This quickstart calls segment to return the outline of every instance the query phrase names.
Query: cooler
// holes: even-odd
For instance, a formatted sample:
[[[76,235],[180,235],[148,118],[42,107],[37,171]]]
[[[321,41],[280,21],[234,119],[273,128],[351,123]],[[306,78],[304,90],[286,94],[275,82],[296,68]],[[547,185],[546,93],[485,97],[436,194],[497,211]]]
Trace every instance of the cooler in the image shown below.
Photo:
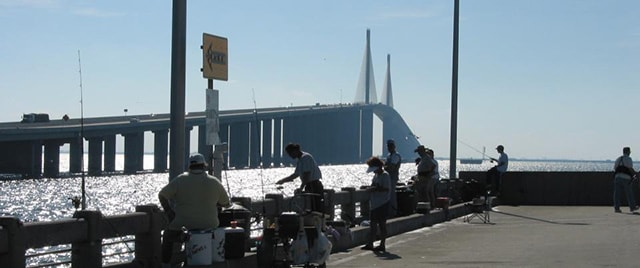
[[[234,259],[243,258],[245,254],[245,233],[243,227],[227,227],[223,229],[225,234],[224,253],[224,257],[227,259]]]
[[[212,263],[211,246],[211,237],[212,235],[211,230],[190,230],[189,233],[189,239],[185,245],[185,249],[187,257],[186,261],[188,265],[209,265]]]
[[[416,206],[415,194],[413,190],[410,190],[408,186],[402,186],[396,188],[397,205],[397,216],[407,216],[415,212]]]
[[[214,229],[214,234],[212,238],[213,238],[211,242],[212,244],[212,261],[215,262],[224,262],[225,260],[225,249],[224,245],[226,244],[225,236],[226,238],[225,232],[225,228],[219,228],[221,227]]]

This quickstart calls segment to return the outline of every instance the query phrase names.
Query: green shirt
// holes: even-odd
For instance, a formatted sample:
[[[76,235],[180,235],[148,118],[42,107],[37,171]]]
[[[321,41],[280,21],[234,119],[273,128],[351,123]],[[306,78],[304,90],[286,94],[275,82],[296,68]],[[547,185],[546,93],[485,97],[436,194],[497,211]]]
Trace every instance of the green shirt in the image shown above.
[[[200,229],[217,228],[219,224],[217,209],[217,205],[228,206],[230,202],[229,197],[224,188],[218,179],[209,175],[205,172],[200,173],[183,173],[174,179],[160,191],[160,195],[172,201],[176,217],[166,228],[174,230],[179,229],[183,226],[189,229]]]

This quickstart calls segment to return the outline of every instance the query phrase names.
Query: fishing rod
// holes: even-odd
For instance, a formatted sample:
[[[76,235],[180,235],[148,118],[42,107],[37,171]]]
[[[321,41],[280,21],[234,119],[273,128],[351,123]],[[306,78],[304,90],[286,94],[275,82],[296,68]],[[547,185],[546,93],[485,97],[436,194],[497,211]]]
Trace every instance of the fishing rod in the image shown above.
[[[81,112],[80,125],[80,134],[81,164],[81,209],[84,210],[86,209],[86,189],[85,191],[86,185],[85,181],[84,152],[84,132],[83,99],[83,87],[82,78],[81,63],[80,50],[78,50],[79,75],[80,99]]]
[[[260,149],[259,146],[257,151],[256,149],[258,156],[259,166],[258,166],[260,174],[261,186],[261,195],[262,203],[264,204],[265,199],[264,180],[263,169],[262,156],[260,153]],[[254,140],[258,140],[260,135],[260,129],[257,127],[258,125],[257,104],[255,96],[255,91],[253,87],[252,90],[252,99],[254,106],[254,110],[253,110],[256,133],[256,139]],[[266,215],[266,208],[263,204],[262,209],[262,215]],[[267,224],[266,222],[265,220],[265,224]]]
[[[481,151],[474,147],[464,142],[459,139],[457,141],[466,146],[479,153],[483,155],[483,159],[486,154],[484,151]]]

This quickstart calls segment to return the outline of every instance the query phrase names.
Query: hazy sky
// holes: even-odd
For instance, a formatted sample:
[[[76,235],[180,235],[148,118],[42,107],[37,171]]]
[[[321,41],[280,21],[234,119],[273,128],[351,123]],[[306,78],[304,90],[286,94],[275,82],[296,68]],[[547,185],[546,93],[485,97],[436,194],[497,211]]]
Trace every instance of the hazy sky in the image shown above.
[[[496,156],[495,146],[502,143],[512,158],[616,159],[624,145],[640,151],[640,133],[636,104],[640,96],[640,0],[461,0],[460,16],[458,139],[478,150],[485,146],[490,155]],[[371,29],[371,47],[378,95],[382,92],[387,54],[391,54],[391,68],[395,108],[425,145],[434,149],[438,157],[449,157],[450,138],[453,0],[387,1],[188,1],[186,111],[203,111],[206,82],[200,73],[202,32],[229,38],[229,81],[215,81],[215,88],[220,89],[220,110],[252,108],[255,102],[258,107],[277,107],[297,105],[348,103],[354,100],[365,44],[366,28]],[[18,121],[24,112],[47,112],[55,119],[67,114],[74,118],[80,117],[80,93],[78,67],[78,49],[81,53],[85,117],[122,115],[127,108],[130,114],[168,113],[170,101],[170,73],[172,1],[146,0],[127,1],[23,0],[0,0],[0,122]],[[458,157],[480,157],[474,149],[459,143]]]

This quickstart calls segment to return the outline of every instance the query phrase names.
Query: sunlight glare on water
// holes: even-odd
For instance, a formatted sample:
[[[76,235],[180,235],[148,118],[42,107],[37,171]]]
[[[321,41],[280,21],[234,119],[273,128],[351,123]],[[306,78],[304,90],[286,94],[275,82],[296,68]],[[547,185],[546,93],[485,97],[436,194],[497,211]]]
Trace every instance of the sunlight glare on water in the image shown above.
[[[72,217],[75,210],[70,198],[81,196],[81,178],[62,178],[54,179],[44,178],[26,180],[0,181],[0,216],[14,216],[25,222],[48,221]],[[114,215],[134,212],[137,205],[153,204],[160,206],[157,197],[159,191],[169,180],[167,173],[145,173],[134,175],[117,175],[98,177],[86,176],[87,209],[98,210],[104,215]],[[249,197],[255,200],[260,200],[268,193],[280,193],[285,196],[291,196],[300,183],[299,179],[283,185],[281,190],[277,189],[276,181],[289,175],[294,171],[293,166],[261,169],[243,169],[223,171],[221,181],[232,197]],[[337,191],[344,187],[352,187],[359,188],[364,185],[369,185],[372,175],[365,172],[366,164],[321,166],[323,177],[322,182],[326,189],[333,189]],[[613,162],[531,161],[510,161],[508,171],[612,171]],[[482,164],[457,164],[457,171],[485,171],[492,167],[493,163],[486,161]],[[415,163],[403,163],[400,170],[400,182],[405,182],[416,173]],[[40,257],[29,261],[29,265],[47,263],[54,261],[66,260],[70,257],[66,253],[53,257]],[[131,242],[129,246],[121,244],[103,248],[105,255],[130,251],[133,246]],[[104,263],[116,263],[131,260],[132,254],[124,254],[105,257]],[[441,178],[449,178],[449,160],[439,160],[439,170]],[[145,155],[144,168],[153,169],[153,155]],[[68,162],[62,161],[69,155],[61,154],[61,172],[68,171]],[[123,156],[118,154],[116,169],[123,170]],[[65,248],[64,245],[50,249]]]

